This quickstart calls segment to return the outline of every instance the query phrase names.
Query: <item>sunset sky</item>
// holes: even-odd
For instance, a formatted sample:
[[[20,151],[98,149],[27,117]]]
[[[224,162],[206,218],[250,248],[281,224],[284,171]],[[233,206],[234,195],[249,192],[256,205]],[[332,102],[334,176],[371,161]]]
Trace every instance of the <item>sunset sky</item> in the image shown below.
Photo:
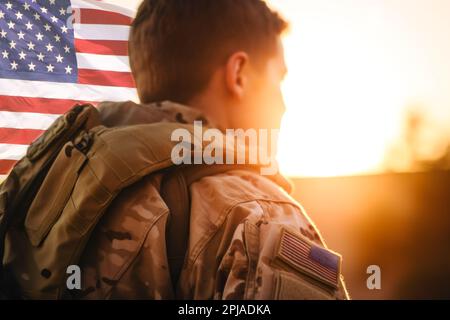
[[[374,173],[381,172],[385,151],[401,133],[403,117],[410,106],[421,106],[434,125],[425,142],[431,153],[439,151],[442,139],[450,136],[450,64],[448,60],[450,56],[450,0],[270,0],[270,4],[291,22],[291,30],[285,39],[286,57],[289,70],[283,89],[288,110],[283,123],[279,156],[283,172],[292,176],[329,176]],[[107,2],[136,7],[140,1],[111,0]]]

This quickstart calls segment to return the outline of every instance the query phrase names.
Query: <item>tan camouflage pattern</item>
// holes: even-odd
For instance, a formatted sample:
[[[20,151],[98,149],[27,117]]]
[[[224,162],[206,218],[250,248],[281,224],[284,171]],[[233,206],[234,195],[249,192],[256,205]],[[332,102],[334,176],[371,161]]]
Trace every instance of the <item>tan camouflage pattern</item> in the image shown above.
[[[325,246],[321,236],[300,205],[281,188],[269,179],[252,172],[236,170],[202,179],[191,185],[191,209],[189,243],[184,265],[177,284],[171,282],[166,250],[166,227],[169,210],[159,194],[161,175],[155,174],[126,189],[118,196],[96,228],[81,261],[83,280],[83,289],[76,298],[93,299],[317,299],[347,299],[348,295],[342,278],[337,290],[309,278],[299,271],[275,262],[274,253],[283,227],[287,227],[320,245]],[[103,117],[111,126],[145,122],[172,121],[186,123],[203,118],[198,112],[185,106],[166,102],[158,104],[149,105],[129,117],[126,123],[112,113]],[[122,116],[125,108],[144,107],[128,103],[114,106]]]

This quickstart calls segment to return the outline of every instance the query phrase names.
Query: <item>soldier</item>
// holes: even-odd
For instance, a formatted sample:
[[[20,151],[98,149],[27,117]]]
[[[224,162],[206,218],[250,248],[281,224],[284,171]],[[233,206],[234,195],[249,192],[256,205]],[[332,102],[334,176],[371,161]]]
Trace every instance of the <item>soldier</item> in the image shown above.
[[[327,249],[319,233],[300,205],[272,180],[253,172],[236,170],[203,178],[191,185],[188,236],[185,246],[169,238],[171,218],[161,197],[161,174],[151,175],[126,190],[113,202],[90,242],[83,258],[84,298],[219,299],[348,299],[340,271],[340,256]],[[284,108],[280,86],[286,71],[280,37],[288,25],[278,14],[272,11],[261,0],[146,0],[140,7],[130,35],[130,61],[142,105],[105,103],[101,107],[102,123],[112,126],[165,121],[187,123],[200,119],[219,129],[238,128],[274,129],[279,127]],[[179,256],[170,254],[170,246],[184,247]]]

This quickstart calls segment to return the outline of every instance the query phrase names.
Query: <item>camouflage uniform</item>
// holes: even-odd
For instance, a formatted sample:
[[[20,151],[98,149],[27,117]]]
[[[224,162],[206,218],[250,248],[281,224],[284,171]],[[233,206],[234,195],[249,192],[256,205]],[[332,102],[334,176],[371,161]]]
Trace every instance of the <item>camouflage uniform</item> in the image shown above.
[[[320,235],[299,204],[279,186],[267,178],[248,171],[237,170],[206,177],[193,184],[190,189],[191,201],[189,241],[183,267],[177,283],[172,283],[166,249],[166,228],[168,221],[169,211],[160,194],[162,174],[150,175],[123,191],[115,200],[95,230],[82,259],[83,283],[82,298],[91,299],[174,299],[344,299],[348,298],[340,272],[340,257],[327,249]],[[167,121],[189,123],[195,120],[206,120],[198,111],[184,106],[168,102],[142,106],[129,102],[124,104],[105,103],[100,108],[104,124],[110,126]],[[302,248],[306,243],[319,251],[319,257],[332,260],[332,272],[326,270],[327,277],[321,277],[313,269],[323,270],[328,261],[319,264],[306,257],[301,257],[291,248]],[[336,278],[333,287],[334,274]]]

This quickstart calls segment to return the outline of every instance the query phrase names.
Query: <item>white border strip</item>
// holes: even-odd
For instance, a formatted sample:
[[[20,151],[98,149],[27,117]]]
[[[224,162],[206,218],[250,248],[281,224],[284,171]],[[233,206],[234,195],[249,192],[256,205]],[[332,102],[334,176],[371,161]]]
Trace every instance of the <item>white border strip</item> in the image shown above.
[[[0,159],[5,160],[19,160],[26,154],[28,147],[28,145],[24,145],[4,144],[0,144]]]
[[[5,128],[23,129],[46,130],[60,115],[48,114],[36,113],[20,112],[0,111],[0,127]]]
[[[77,53],[76,56],[79,68],[82,69],[101,70],[106,71],[127,72],[131,72],[128,56],[122,56],[102,55],[82,53]]]
[[[13,96],[18,96],[34,98],[39,98],[43,97],[51,99],[67,99],[83,101],[103,101],[107,100],[112,101],[120,101],[131,100],[137,102],[139,101],[136,89],[131,88],[108,86],[88,85],[68,83],[62,83],[38,81],[0,79],[0,95]]]
[[[129,26],[115,25],[93,24],[86,24],[74,23],[73,25],[74,35],[76,39],[89,40],[107,40],[124,41],[128,41],[131,28]]]

